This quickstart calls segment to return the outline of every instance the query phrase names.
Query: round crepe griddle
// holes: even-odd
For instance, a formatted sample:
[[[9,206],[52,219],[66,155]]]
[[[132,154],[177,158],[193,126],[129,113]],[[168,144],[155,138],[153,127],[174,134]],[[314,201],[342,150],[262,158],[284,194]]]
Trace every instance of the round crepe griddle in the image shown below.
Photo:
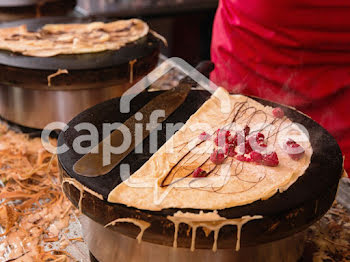
[[[132,42],[117,50],[109,50],[101,52],[81,54],[77,54],[59,55],[51,57],[37,57],[27,56],[9,51],[4,50],[0,50],[0,64],[19,68],[45,70],[55,70],[59,69],[78,70],[97,69],[117,66],[128,62],[132,60],[141,58],[155,50],[158,46],[148,44],[149,35]],[[4,23],[0,25],[0,28],[16,27],[21,25],[26,24],[29,31],[36,31],[47,24],[70,23],[89,23],[97,21],[107,22],[105,18],[94,18],[96,19],[86,18],[58,17],[42,17],[44,18],[20,20],[13,22]]]
[[[48,76],[57,72],[57,69],[53,70],[41,70],[21,68],[2,65],[0,63],[0,83],[9,87],[9,88],[16,87],[23,89],[42,90],[49,91],[60,90],[64,91],[101,88],[111,86],[116,86],[126,84],[131,85],[130,80],[130,69],[131,71],[130,61],[134,59],[130,58],[130,60],[126,59],[125,63],[111,67],[95,69],[77,70],[69,70],[68,74],[61,74],[51,79],[51,86],[48,86]],[[133,66],[133,81],[134,81],[148,74],[157,64],[159,60],[159,40],[152,35],[148,35],[147,44],[149,47],[141,57],[137,59]],[[111,95],[108,99],[115,97]]]
[[[241,246],[252,246],[284,238],[305,229],[321,217],[331,206],[335,197],[339,180],[343,170],[343,164],[342,154],[336,141],[325,129],[305,115],[291,108],[258,98],[252,98],[265,105],[280,106],[291,120],[305,126],[310,134],[310,140],[314,151],[311,159],[311,163],[304,174],[286,192],[278,193],[264,201],[259,200],[247,205],[217,210],[220,216],[228,218],[237,218],[247,215],[262,215],[263,219],[251,221],[242,227]],[[84,192],[82,203],[82,212],[100,224],[104,225],[116,219],[125,217],[141,219],[152,224],[144,233],[143,240],[172,247],[174,235],[174,224],[167,219],[167,215],[172,215],[178,211],[200,213],[198,209],[180,209],[174,208],[157,211],[142,210],[119,204],[108,203],[106,199],[111,190],[121,182],[118,166],[108,174],[104,176],[93,178],[82,177],[74,173],[72,169],[75,162],[82,156],[74,152],[72,145],[75,138],[88,132],[83,131],[77,132],[74,128],[78,123],[87,122],[94,124],[98,129],[101,141],[101,131],[103,123],[123,122],[136,112],[145,104],[161,92],[150,93],[146,92],[140,94],[131,101],[131,114],[119,114],[119,99],[114,99],[98,105],[80,114],[69,123],[69,128],[59,136],[58,145],[66,144],[69,148],[67,152],[58,156],[62,177],[74,178],[85,186],[102,195],[105,200],[101,200],[87,192]],[[206,91],[192,90],[186,100],[167,120],[162,123],[163,129],[158,132],[158,147],[165,143],[165,123],[185,122],[211,95]],[[143,154],[130,153],[122,162],[130,164],[131,174],[139,168],[150,158],[149,137],[144,140],[143,147]],[[218,242],[218,248],[234,248],[237,227],[225,226],[220,231]],[[140,229],[129,223],[119,223],[111,229],[136,239]],[[190,248],[192,238],[188,234],[188,226],[180,223],[178,238],[178,246]],[[202,230],[197,230],[196,248],[212,248],[213,242],[213,232],[207,238]],[[74,205],[78,206],[80,191],[70,184],[64,182],[63,187],[64,191]]]

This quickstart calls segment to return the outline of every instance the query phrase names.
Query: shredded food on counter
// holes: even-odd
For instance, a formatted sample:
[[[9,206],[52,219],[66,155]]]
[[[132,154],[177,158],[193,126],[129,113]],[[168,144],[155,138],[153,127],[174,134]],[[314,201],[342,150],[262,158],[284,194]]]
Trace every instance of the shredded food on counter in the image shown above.
[[[43,148],[40,138],[29,139],[27,135],[13,132],[7,129],[7,127],[0,123],[0,260],[3,261],[71,261],[71,255],[64,250],[51,250],[45,246],[45,243],[56,241],[66,241],[60,234],[69,224],[73,217],[72,205],[62,192],[59,179],[59,172],[57,158]]]
[[[306,243],[303,256],[305,259],[300,261],[305,262],[346,262],[350,261],[350,211],[335,201],[331,209],[316,223],[307,229],[307,234]]]

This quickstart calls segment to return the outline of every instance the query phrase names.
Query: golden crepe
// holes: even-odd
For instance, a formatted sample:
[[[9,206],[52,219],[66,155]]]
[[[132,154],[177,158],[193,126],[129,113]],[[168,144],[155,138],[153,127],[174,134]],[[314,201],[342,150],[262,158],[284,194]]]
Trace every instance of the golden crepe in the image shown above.
[[[28,32],[26,25],[10,28],[0,28],[0,49],[21,53],[28,56],[47,57],[63,54],[76,54],[102,52],[108,50],[117,50],[129,43],[133,42],[147,35],[149,31],[148,25],[144,22],[138,19],[132,19],[128,20],[120,20],[110,23],[96,22],[88,24],[50,24],[46,25],[37,32]]]
[[[129,178],[114,188],[108,196],[108,201],[146,210],[160,210],[166,208],[191,208],[216,210],[248,204],[261,199],[266,199],[277,193],[288,189],[305,171],[309,165],[312,153],[312,148],[308,138],[300,127],[284,116],[282,109],[265,106],[243,95],[230,95],[224,88],[219,88],[190,118],[182,128],[175,134],[138,170]],[[223,130],[228,131],[232,134],[226,137],[232,138],[234,134],[244,136],[243,141],[234,147],[234,152],[229,156],[225,151],[225,158],[218,162],[213,156],[221,150],[221,145],[216,139]],[[246,145],[246,141],[254,141],[250,139],[261,139],[261,148],[254,145],[254,149],[247,151],[240,145]],[[284,146],[292,141],[304,152],[293,155]],[[260,156],[264,159],[253,158],[253,154]],[[245,137],[244,130],[249,129]]]

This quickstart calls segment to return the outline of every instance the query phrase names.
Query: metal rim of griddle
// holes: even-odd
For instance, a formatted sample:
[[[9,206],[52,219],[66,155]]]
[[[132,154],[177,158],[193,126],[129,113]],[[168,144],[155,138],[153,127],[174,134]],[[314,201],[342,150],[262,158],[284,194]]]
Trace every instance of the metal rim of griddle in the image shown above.
[[[219,215],[228,218],[235,218],[247,215],[263,215],[263,219],[251,221],[243,227],[245,232],[242,236],[242,246],[256,245],[284,238],[305,229],[327,212],[334,200],[338,183],[343,169],[342,162],[342,155],[338,145],[333,137],[324,129],[310,118],[292,108],[258,98],[253,98],[265,105],[282,107],[287,115],[291,120],[304,125],[310,133],[310,139],[314,150],[310,165],[304,174],[285,192],[276,194],[267,200],[260,200],[248,205],[218,210]],[[104,225],[120,217],[129,217],[146,220],[152,224],[144,236],[145,241],[171,246],[173,242],[174,226],[166,217],[178,211],[199,213],[199,209],[181,209],[173,208],[157,211],[141,210],[123,205],[110,203],[105,200],[101,200],[85,191],[82,203],[82,212],[99,223]],[[124,122],[129,116],[117,114],[115,108],[118,104],[118,100],[114,99],[94,107],[82,113],[69,123],[69,129],[59,137],[58,144],[67,143],[69,147],[78,133],[72,132],[72,127],[81,122],[91,122],[95,124],[105,122]],[[62,172],[62,177],[74,178],[87,187],[103,195],[105,199],[111,189],[118,183],[118,167],[106,176],[97,178],[83,178],[72,171],[73,164],[81,157],[70,150],[66,153],[58,156]],[[210,95],[207,91],[191,91],[185,103],[171,116],[163,124],[180,121],[185,122]],[[218,244],[218,248],[230,248],[235,234],[235,229],[224,227],[220,232],[220,236]],[[146,102],[158,94],[154,93],[140,93],[133,101],[131,105],[131,112],[134,113]],[[73,186],[65,183],[63,189],[74,205],[78,206],[78,202],[80,195],[79,191]],[[121,224],[111,229],[134,238],[137,236],[138,230],[128,224]],[[186,226],[180,226],[179,235],[179,245],[183,247],[190,247],[190,241]],[[198,231],[198,248],[211,248],[213,239]],[[141,165],[146,162],[149,156],[139,157],[129,155],[125,160]],[[112,116],[107,116],[112,112],[116,114]],[[114,111],[108,111],[111,106]],[[90,118],[92,114],[96,118]],[[103,192],[103,188],[109,188]]]
[[[8,66],[27,69],[48,70],[66,69],[71,70],[79,70],[98,69],[117,66],[141,57],[146,53],[160,47],[159,45],[149,46],[148,42],[151,36],[149,33],[148,35],[138,40],[128,44],[116,51],[110,50],[101,52],[81,54],[58,55],[51,57],[37,57],[27,56],[4,50],[0,50],[0,64]],[[37,30],[46,24],[59,23],[89,23],[95,21],[100,21],[107,22],[111,19],[101,18],[84,18],[62,17],[43,17],[43,18],[19,20],[19,21],[4,23],[0,25],[0,28],[15,27],[26,23],[29,31],[35,31]]]

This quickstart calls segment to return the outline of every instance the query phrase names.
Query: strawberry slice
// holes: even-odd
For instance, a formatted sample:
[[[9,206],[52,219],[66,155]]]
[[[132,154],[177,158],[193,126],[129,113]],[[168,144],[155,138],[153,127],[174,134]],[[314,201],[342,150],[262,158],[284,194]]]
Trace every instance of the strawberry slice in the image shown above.
[[[193,172],[192,176],[197,178],[200,177],[207,177],[208,175],[208,173],[200,168],[199,166],[198,168],[196,168]]]
[[[273,109],[272,113],[274,117],[279,118],[283,118],[284,116],[284,111],[279,107],[277,107]]]
[[[263,157],[261,153],[254,151],[253,150],[250,154],[250,156],[253,162],[258,163],[256,164],[261,164],[263,159]]]
[[[235,146],[232,144],[226,144],[224,147],[224,151],[225,155],[230,156],[228,157],[232,157],[236,155],[237,153],[235,151]]]
[[[297,160],[301,159],[305,152],[304,148],[296,142],[293,140],[289,138],[285,144],[284,144],[283,148],[288,154],[292,159],[297,161]]]
[[[227,143],[228,137],[232,136],[231,135],[230,131],[222,129],[218,129],[216,133],[216,138],[215,136],[214,142],[216,145],[217,146],[222,147]]]
[[[250,145],[249,141],[245,141],[245,143],[240,144],[239,147],[239,152],[242,154],[248,154],[253,151],[252,147]]]
[[[236,159],[242,162],[252,162],[252,159],[251,158],[244,155],[238,155],[237,154]]]
[[[208,133],[204,132],[203,132],[199,135],[199,139],[202,141],[205,141],[209,139],[210,139],[210,135]]]
[[[225,159],[224,151],[221,149],[217,149],[219,150],[213,150],[215,151],[211,154],[210,159],[214,164],[218,165],[223,163]]]
[[[261,163],[266,166],[270,166],[273,167],[278,166],[279,162],[278,156],[277,156],[276,152],[271,152],[273,153],[265,154],[263,155],[263,159],[262,159]]]
[[[264,150],[267,146],[267,144],[265,142],[265,137],[262,133],[258,132],[260,133],[250,135],[248,138],[249,143],[251,147],[254,151],[259,151],[259,152]]]

